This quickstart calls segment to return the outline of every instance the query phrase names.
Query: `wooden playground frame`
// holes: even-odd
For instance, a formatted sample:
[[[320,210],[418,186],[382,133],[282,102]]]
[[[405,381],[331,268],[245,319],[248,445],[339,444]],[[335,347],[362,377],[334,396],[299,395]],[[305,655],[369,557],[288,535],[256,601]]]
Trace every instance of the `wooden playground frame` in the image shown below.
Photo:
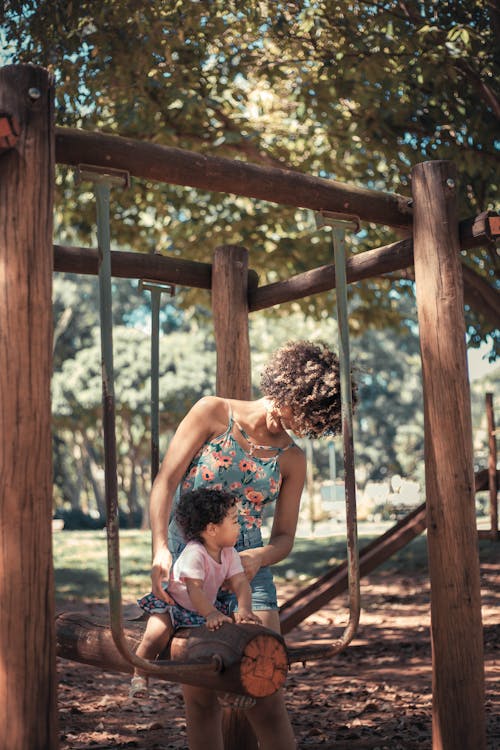
[[[56,691],[56,651],[51,521],[52,513],[51,417],[50,396],[52,344],[52,270],[97,274],[98,252],[93,249],[54,247],[52,237],[55,162],[72,165],[90,162],[100,167],[125,169],[137,177],[225,192],[318,210],[355,214],[361,219],[414,232],[411,238],[353,257],[348,266],[348,282],[414,265],[421,346],[425,416],[426,512],[431,590],[431,631],[433,662],[433,750],[485,750],[484,673],[479,568],[475,514],[471,417],[466,355],[460,249],[487,242],[495,231],[489,214],[458,223],[456,173],[452,164],[443,161],[420,163],[412,169],[412,199],[348,186],[286,170],[272,169],[100,134],[53,128],[53,80],[43,67],[22,65],[0,68],[0,278],[4,297],[0,310],[1,375],[0,379],[2,439],[1,448],[1,587],[3,606],[0,610],[0,746],[15,750],[55,750],[58,746]],[[260,288],[255,273],[248,270],[248,253],[243,247],[218,247],[211,264],[130,253],[113,253],[112,272],[115,276],[146,277],[177,284],[211,289],[217,352],[217,393],[229,397],[250,398],[249,312],[335,287],[334,266],[327,266]]]

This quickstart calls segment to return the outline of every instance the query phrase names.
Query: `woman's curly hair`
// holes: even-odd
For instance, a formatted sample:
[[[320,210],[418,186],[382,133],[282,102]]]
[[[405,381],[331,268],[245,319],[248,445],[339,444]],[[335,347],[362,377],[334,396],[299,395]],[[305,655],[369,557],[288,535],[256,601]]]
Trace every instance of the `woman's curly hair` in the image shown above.
[[[342,428],[339,359],[323,342],[314,343],[305,341],[287,343],[275,352],[261,374],[261,389],[264,395],[275,403],[277,407],[289,406],[292,411],[294,422],[301,434],[313,437],[339,434]],[[356,400],[356,388],[353,386],[353,404]]]
[[[181,496],[175,510],[175,519],[184,536],[186,541],[195,540],[201,541],[201,534],[210,523],[218,524],[222,522],[230,509],[238,502],[235,497],[229,493],[221,490],[200,487]]]

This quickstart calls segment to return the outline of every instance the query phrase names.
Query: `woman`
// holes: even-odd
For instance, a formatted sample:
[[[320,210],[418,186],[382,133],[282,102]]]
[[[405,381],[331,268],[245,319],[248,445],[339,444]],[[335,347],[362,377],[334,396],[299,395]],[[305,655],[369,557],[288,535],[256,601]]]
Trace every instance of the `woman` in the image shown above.
[[[229,490],[239,498],[240,535],[236,547],[252,589],[252,608],[259,616],[264,626],[280,632],[276,592],[269,567],[286,558],[293,546],[306,469],[304,452],[290,439],[287,430],[298,436],[316,437],[339,432],[341,424],[338,358],[324,345],[301,341],[288,343],[274,354],[265,368],[261,380],[262,398],[253,402],[207,396],[195,404],[179,425],[152,488],[150,508],[153,547],[152,590],[157,597],[169,603],[169,597],[161,585],[185,543],[174,522],[170,520],[175,493],[178,487],[181,495],[200,486]],[[207,689],[183,685],[186,708],[189,750],[223,749],[220,705],[215,694]],[[258,701],[245,712],[263,750],[290,750],[296,746],[283,695],[280,691],[272,696]],[[269,542],[264,546],[260,530],[264,505],[275,500],[276,504]],[[219,596],[234,612],[237,607],[233,593],[221,592]]]

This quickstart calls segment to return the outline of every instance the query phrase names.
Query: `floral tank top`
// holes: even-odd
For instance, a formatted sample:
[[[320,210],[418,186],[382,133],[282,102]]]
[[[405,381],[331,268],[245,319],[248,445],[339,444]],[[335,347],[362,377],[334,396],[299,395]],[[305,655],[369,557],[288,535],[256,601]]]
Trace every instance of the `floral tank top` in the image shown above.
[[[265,505],[276,500],[279,494],[282,479],[278,460],[280,455],[294,445],[293,441],[283,448],[275,447],[276,454],[268,458],[255,456],[244,450],[233,435],[234,419],[230,408],[228,428],[225,432],[204,444],[194,457],[180,485],[180,495],[201,486],[229,491],[236,496],[239,502],[239,522],[243,530],[260,529],[262,522],[262,513]]]

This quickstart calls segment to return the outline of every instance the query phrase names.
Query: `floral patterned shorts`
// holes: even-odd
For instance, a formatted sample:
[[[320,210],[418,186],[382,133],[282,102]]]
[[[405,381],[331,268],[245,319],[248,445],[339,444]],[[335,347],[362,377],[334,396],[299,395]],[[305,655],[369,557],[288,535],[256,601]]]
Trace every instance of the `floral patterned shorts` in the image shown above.
[[[168,614],[172,621],[173,626],[175,630],[186,627],[198,627],[206,624],[206,618],[200,615],[196,612],[185,608],[178,604],[172,605],[156,597],[152,592],[137,601],[139,607],[149,614]],[[215,607],[224,614],[230,616],[229,609],[219,601],[215,601]]]

